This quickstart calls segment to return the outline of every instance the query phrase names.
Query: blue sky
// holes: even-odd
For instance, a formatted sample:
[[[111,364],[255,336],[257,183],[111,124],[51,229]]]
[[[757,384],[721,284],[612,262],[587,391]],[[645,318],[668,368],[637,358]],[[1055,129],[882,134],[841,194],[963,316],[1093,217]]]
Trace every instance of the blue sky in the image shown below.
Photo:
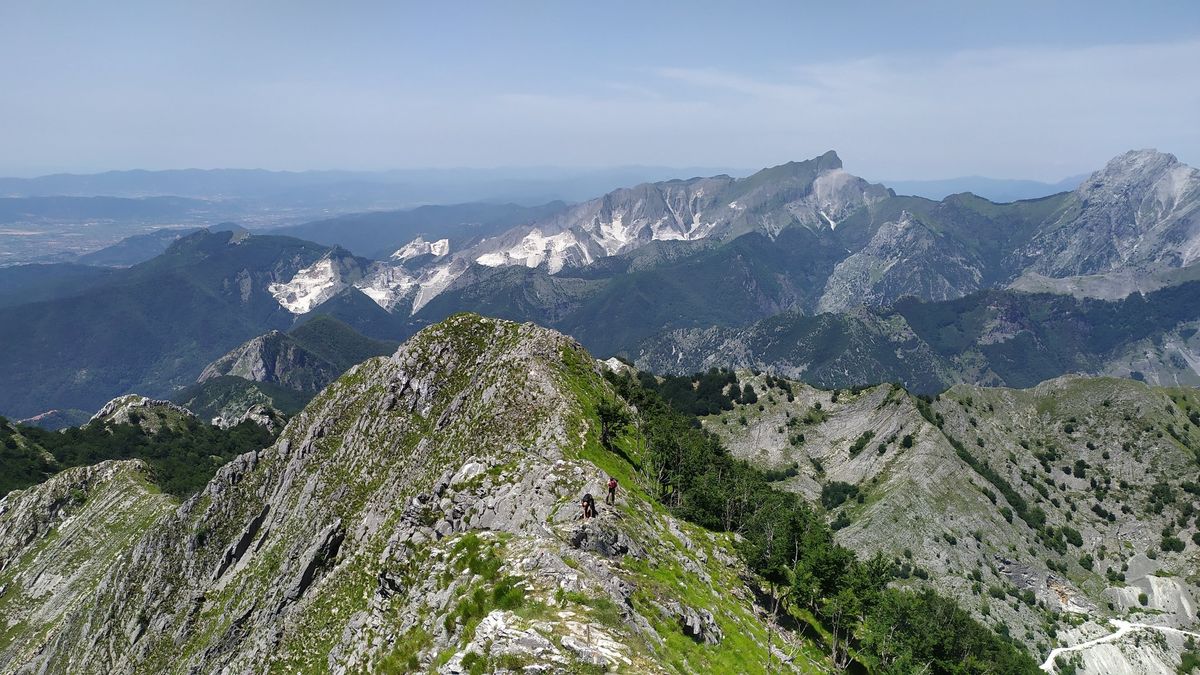
[[[223,2],[0,1],[0,173],[11,175],[124,168],[259,167],[271,169],[633,165],[761,167],[836,149],[850,170],[872,178],[923,179],[975,174],[1053,180],[1093,169],[1127,148],[1155,147],[1200,164],[1200,6],[1198,2],[848,2],[830,3],[630,2]]]

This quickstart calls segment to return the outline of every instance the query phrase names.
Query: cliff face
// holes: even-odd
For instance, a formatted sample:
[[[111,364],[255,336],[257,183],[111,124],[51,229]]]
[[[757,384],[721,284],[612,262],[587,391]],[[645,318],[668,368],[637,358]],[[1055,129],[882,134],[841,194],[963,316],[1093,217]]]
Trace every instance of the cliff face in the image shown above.
[[[250,381],[276,384],[301,392],[316,392],[334,380],[340,374],[335,365],[328,362],[304,347],[288,335],[279,331],[272,331],[264,335],[256,337],[241,345],[207,366],[198,378],[200,383],[223,376],[236,376]]]
[[[600,399],[617,401],[582,348],[557,332],[462,314],[421,332],[390,358],[375,358],[354,368],[319,395],[289,424],[273,447],[242,456],[224,467],[202,492],[169,513],[131,501],[105,506],[103,511],[137,521],[136,531],[106,559],[102,573],[72,588],[73,607],[38,625],[11,623],[3,638],[3,672],[242,672],[273,669],[345,671],[511,669],[537,663],[562,671],[590,664],[638,672],[726,669],[754,672],[773,667],[808,668],[810,662],[794,636],[774,633],[775,657],[768,656],[768,631],[758,614],[729,539],[676,521],[643,497],[629,463],[601,448],[595,408]],[[9,551],[0,581],[27,577],[45,561],[43,550],[64,531],[59,523],[15,537],[5,525],[28,499],[48,500],[53,481],[0,502],[0,551]],[[599,494],[608,474],[622,478],[621,498],[586,524],[576,520],[581,493]]]

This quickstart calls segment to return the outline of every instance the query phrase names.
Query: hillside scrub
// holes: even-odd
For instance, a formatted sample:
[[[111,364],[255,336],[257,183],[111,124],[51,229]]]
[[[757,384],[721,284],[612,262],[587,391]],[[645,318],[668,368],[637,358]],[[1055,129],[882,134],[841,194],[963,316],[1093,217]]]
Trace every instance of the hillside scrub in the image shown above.
[[[776,598],[798,618],[815,617],[826,640],[832,662],[843,667],[855,661],[875,672],[902,673],[924,668],[933,673],[1038,673],[1032,659],[1008,640],[982,626],[952,600],[930,591],[915,593],[888,586],[897,573],[895,563],[879,555],[865,561],[834,541],[832,531],[822,515],[796,494],[773,489],[765,473],[731,456],[715,436],[699,428],[698,420],[672,407],[664,398],[629,375],[606,374],[621,396],[639,411],[647,450],[640,469],[652,484],[650,493],[677,515],[710,529],[734,532],[742,537],[740,547],[749,567],[769,584]]]
[[[223,464],[243,453],[269,446],[274,441],[274,434],[249,420],[226,430],[190,418],[182,429],[164,428],[155,433],[148,433],[136,424],[93,424],[52,432],[36,427],[10,423],[0,417],[0,495],[39,483],[65,468],[95,464],[108,459],[142,459],[152,467],[154,479],[163,491],[184,499],[203,487]]]

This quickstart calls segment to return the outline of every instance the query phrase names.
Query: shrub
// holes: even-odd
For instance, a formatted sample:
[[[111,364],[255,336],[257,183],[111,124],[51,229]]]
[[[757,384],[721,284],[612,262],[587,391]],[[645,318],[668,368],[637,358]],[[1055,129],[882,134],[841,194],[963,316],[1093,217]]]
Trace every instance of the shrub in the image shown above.
[[[1184,542],[1175,536],[1163,536],[1159,547],[1164,551],[1171,552],[1182,552],[1185,548]]]
[[[1077,547],[1082,546],[1083,541],[1080,533],[1073,528],[1064,526],[1061,529],[1063,535],[1067,542]]]
[[[874,431],[869,430],[862,433],[851,446],[849,449],[849,455],[853,457],[857,456],[871,440],[875,436]]]
[[[841,481],[833,481],[823,486],[820,499],[823,506],[828,510],[832,510],[858,494],[858,487]]]

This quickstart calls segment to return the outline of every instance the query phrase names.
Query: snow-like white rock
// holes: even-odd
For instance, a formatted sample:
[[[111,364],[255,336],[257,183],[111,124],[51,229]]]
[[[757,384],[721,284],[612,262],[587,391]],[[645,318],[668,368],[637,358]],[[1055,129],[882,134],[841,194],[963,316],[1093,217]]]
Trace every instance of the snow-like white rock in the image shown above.
[[[344,280],[340,270],[331,257],[327,256],[309,266],[298,271],[290,281],[283,283],[273,283],[268,286],[268,290],[283,307],[294,314],[305,314],[346,288],[349,284]]]
[[[531,268],[537,267],[545,262],[551,273],[556,273],[564,267],[569,258],[578,257],[585,265],[593,262],[593,256],[580,242],[573,231],[566,231],[551,235],[543,234],[539,229],[533,229],[514,246],[480,255],[474,260],[479,264],[491,267],[511,265],[524,265]]]
[[[390,255],[393,260],[403,261],[424,255],[432,255],[436,257],[443,257],[449,253],[450,247],[449,240],[445,238],[432,242],[428,242],[422,237],[418,237]]]

